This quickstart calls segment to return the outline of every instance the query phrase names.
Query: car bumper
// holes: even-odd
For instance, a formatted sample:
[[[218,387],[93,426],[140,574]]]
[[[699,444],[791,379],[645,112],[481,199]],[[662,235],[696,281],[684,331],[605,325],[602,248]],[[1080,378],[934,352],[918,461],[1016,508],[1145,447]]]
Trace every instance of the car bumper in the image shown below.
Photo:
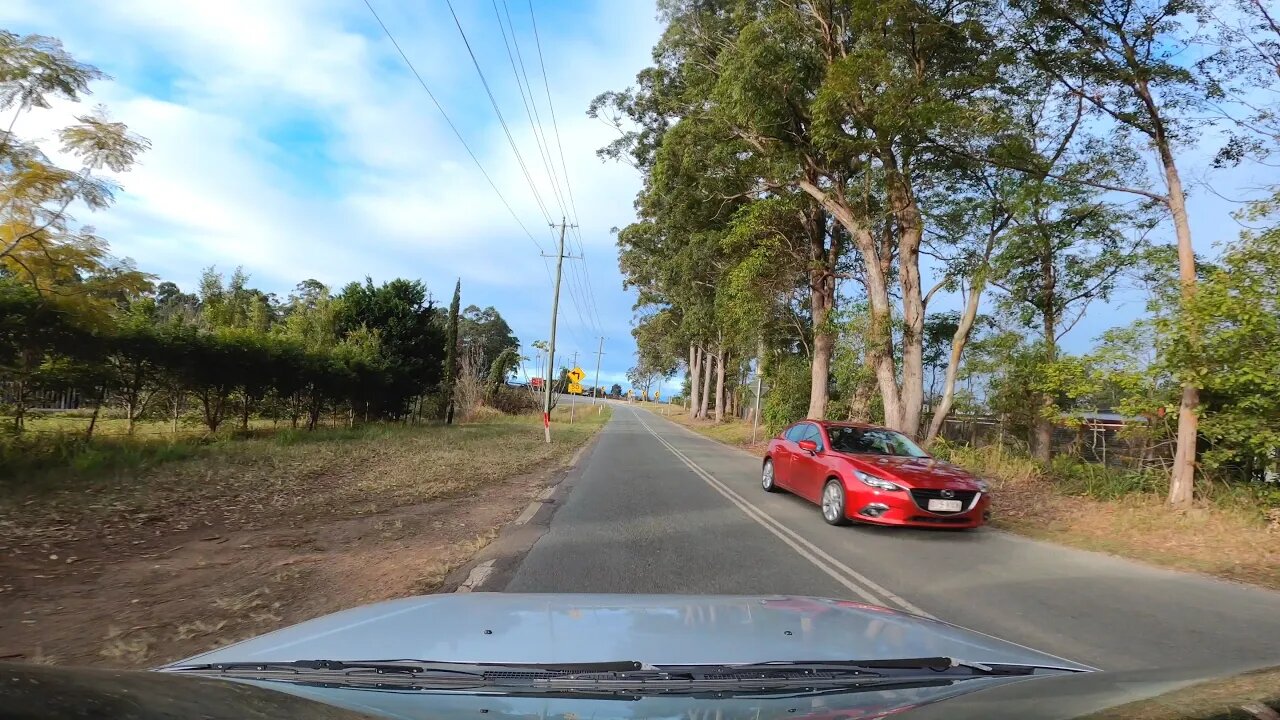
[[[990,515],[990,497],[984,493],[978,496],[968,509],[958,513],[938,513],[928,511],[918,506],[907,493],[874,492],[850,494],[846,507],[846,517],[853,521],[880,525],[961,529],[979,527],[986,523]]]

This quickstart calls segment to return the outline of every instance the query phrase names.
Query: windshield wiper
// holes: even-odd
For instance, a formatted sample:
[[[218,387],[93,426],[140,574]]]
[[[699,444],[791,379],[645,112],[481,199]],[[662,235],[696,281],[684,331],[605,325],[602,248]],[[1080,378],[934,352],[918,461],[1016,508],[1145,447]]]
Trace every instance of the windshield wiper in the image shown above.
[[[966,676],[1029,675],[1040,669],[1060,670],[1062,668],[1043,668],[1039,666],[999,663],[981,663],[965,661],[943,656],[931,657],[876,659],[869,660],[777,661],[727,666],[740,671],[756,669],[781,668],[807,669],[816,672],[840,672],[871,673],[899,675],[905,672],[909,674],[924,671]]]
[[[166,668],[169,672],[187,672],[197,674],[254,674],[269,673],[278,675],[299,674],[382,674],[412,677],[437,676],[461,676],[475,678],[494,676],[558,675],[562,674],[616,672],[638,670],[643,666],[636,661],[626,661],[566,664],[516,664],[454,663],[411,660],[347,661],[337,660],[298,660],[294,661],[266,661],[262,662],[242,661],[195,664]]]
[[[806,689],[896,685],[904,683],[948,683],[983,677],[1030,675],[1041,669],[1060,670],[1026,665],[969,663],[946,657],[832,661],[785,661],[714,665],[645,665],[632,661],[561,664],[518,664],[450,663],[410,660],[356,661],[320,660],[209,663],[174,667],[167,670],[201,675],[357,687],[393,687],[409,689],[465,689],[481,687],[531,691],[679,693],[702,692],[763,692],[794,688]]]

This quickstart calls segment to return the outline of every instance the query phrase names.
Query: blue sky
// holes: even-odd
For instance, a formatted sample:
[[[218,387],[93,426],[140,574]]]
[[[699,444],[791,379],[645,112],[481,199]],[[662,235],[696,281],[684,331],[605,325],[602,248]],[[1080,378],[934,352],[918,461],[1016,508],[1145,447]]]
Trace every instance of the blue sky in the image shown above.
[[[528,237],[500,202],[360,0],[181,1],[177,0],[8,0],[0,5],[0,27],[57,36],[76,57],[99,66],[115,80],[96,84],[93,98],[154,143],[138,168],[119,178],[125,190],[112,210],[79,216],[143,269],[191,290],[203,266],[245,267],[256,286],[283,295],[305,277],[337,285],[369,275],[379,282],[398,276],[423,279],[439,301],[447,302],[455,277],[462,280],[464,304],[496,305],[525,344],[549,335],[550,277],[539,250],[552,251],[555,241],[476,74],[444,0],[370,0],[534,238]],[[634,356],[630,330],[633,296],[622,290],[611,229],[630,223],[639,180],[632,168],[599,160],[594,151],[612,139],[613,130],[585,116],[586,104],[601,91],[626,87],[644,65],[660,30],[652,0],[533,0],[585,258],[567,261],[557,356],[567,359],[576,351],[590,379],[598,335],[606,336],[601,383],[621,381]],[[540,195],[555,220],[561,216],[515,81],[490,0],[454,0],[455,7]],[[1224,195],[1237,198],[1262,182],[1255,170],[1209,173],[1209,147],[1183,158],[1197,248],[1207,253],[1239,231],[1229,215],[1234,206],[1198,184],[1207,179]],[[1142,312],[1142,298],[1122,291],[1109,306],[1097,305],[1065,340],[1067,348],[1082,352],[1104,328],[1129,322]],[[525,0],[506,0],[544,123],[549,119]],[[61,105],[20,119],[15,129],[25,136],[48,137],[78,109]],[[955,307],[957,298],[940,297],[931,309]],[[568,248],[579,255],[577,232]],[[1156,240],[1172,241],[1167,226]]]
[[[369,275],[377,282],[399,276],[424,279],[438,301],[447,302],[455,277],[462,280],[464,304],[495,305],[525,343],[549,336],[551,286],[543,251],[554,252],[555,238],[503,133],[444,0],[370,0],[536,242],[513,220],[360,0],[297,0],[194,2],[166,0],[61,1],[8,0],[0,5],[0,25],[12,31],[58,36],[73,55],[106,71],[114,81],[95,84],[93,98],[154,144],[138,168],[118,178],[124,189],[113,209],[77,218],[95,226],[117,254],[134,258],[142,269],[191,289],[203,266],[244,267],[257,287],[284,295],[305,277],[337,285]],[[659,31],[652,2],[533,0],[578,225],[567,250],[586,259],[566,261],[557,355],[593,369],[598,336],[606,337],[601,382],[622,380],[635,349],[629,333],[634,297],[622,290],[611,228],[628,224],[639,179],[631,168],[597,159],[594,151],[612,138],[613,130],[584,115],[588,103],[598,92],[625,87],[646,63]],[[490,0],[455,0],[454,5],[545,206],[556,222],[562,215],[525,111]],[[558,175],[560,166],[526,0],[507,0]],[[47,137],[78,108],[60,105],[22,117],[15,128],[22,136]]]

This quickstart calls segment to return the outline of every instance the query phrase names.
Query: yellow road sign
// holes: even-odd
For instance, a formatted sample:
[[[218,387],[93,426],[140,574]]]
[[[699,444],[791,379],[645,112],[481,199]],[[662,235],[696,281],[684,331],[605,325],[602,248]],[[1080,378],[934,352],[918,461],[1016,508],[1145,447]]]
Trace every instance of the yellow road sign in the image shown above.
[[[571,394],[575,394],[579,395],[583,394],[583,386],[576,382],[574,382],[568,385],[567,392]]]
[[[585,373],[580,367],[576,367],[569,371],[568,376],[572,383],[576,384],[580,383],[585,377]]]

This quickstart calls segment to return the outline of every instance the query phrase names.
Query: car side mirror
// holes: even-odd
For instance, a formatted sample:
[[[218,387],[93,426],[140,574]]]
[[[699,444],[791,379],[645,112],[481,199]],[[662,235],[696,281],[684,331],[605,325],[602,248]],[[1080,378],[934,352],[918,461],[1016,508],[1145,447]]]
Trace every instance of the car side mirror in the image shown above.
[[[807,440],[801,440],[797,443],[800,448],[814,454],[816,454],[818,447],[817,443],[815,441],[806,439]]]

